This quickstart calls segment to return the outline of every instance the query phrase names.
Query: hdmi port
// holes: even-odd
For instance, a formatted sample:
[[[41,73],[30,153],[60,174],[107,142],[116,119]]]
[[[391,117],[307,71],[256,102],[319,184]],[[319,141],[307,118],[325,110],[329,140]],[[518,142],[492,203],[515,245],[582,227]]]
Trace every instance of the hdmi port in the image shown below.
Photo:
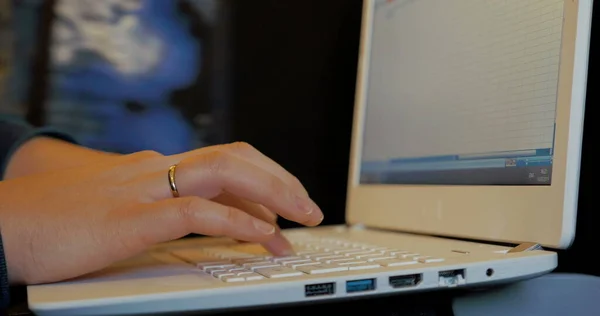
[[[422,274],[411,274],[413,275],[393,276],[389,278],[389,283],[392,288],[403,288],[412,287],[416,286],[421,283],[422,279]]]

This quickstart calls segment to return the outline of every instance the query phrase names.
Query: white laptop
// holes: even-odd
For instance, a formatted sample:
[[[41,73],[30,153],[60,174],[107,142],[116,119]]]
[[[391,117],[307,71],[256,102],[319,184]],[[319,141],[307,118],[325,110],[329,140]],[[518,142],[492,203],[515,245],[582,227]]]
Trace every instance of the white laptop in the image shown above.
[[[193,238],[159,245],[148,252],[94,274],[67,282],[27,287],[30,310],[40,315],[103,315],[205,311],[254,307],[476,286],[485,286],[525,279],[551,272],[557,265],[557,254],[539,248],[565,249],[574,239],[592,6],[592,0],[365,0],[347,205],[347,225],[286,230],[298,253],[295,257],[273,258],[258,244],[239,244],[223,238]]]

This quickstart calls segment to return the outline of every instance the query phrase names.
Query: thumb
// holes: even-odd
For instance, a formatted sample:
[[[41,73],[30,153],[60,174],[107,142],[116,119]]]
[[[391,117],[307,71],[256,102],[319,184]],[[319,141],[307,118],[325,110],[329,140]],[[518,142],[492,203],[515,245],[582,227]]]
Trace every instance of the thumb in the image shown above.
[[[115,235],[120,239],[118,243],[125,246],[123,250],[129,255],[146,249],[158,243],[177,239],[192,233],[213,236],[225,236],[240,240],[254,242],[266,242],[275,236],[276,229],[272,224],[252,216],[238,209],[208,200],[196,197],[184,197],[161,200],[151,203],[138,205],[126,212],[118,218],[113,220],[113,224],[117,231]]]

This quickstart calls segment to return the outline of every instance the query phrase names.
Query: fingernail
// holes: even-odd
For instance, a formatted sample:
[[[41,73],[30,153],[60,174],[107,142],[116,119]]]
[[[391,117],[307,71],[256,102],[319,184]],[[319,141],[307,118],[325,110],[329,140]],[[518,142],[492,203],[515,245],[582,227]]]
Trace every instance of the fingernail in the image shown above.
[[[274,234],[276,229],[275,228],[274,226],[265,222],[258,220],[253,220],[253,224],[256,229],[265,234],[268,235]]]
[[[306,216],[311,214],[315,211],[316,207],[313,203],[306,198],[298,197],[296,197],[296,202],[299,209],[305,212]]]

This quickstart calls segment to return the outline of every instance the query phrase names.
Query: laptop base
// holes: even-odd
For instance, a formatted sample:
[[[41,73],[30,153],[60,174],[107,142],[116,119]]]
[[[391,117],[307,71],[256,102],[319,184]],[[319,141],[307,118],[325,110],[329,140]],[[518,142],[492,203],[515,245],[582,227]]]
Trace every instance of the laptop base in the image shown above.
[[[39,315],[131,315],[144,313],[195,312],[279,304],[288,304],[391,294],[407,293],[466,287],[487,286],[537,276],[556,268],[557,258],[555,253],[542,250],[508,253],[512,247],[507,247],[426,236],[334,226],[330,227],[292,229],[284,232],[300,251],[302,260],[313,260],[306,265],[283,258],[266,258],[267,253],[259,245],[241,244],[223,238],[192,238],[159,245],[145,253],[96,273],[68,282],[28,287],[29,308]],[[251,271],[236,276],[228,271],[236,265]],[[220,263],[222,268],[209,266],[208,261]],[[301,273],[292,272],[286,276],[275,275],[281,272],[289,273],[290,269]],[[279,269],[274,263],[269,266],[269,262],[281,263]],[[224,259],[231,263],[223,264]]]

